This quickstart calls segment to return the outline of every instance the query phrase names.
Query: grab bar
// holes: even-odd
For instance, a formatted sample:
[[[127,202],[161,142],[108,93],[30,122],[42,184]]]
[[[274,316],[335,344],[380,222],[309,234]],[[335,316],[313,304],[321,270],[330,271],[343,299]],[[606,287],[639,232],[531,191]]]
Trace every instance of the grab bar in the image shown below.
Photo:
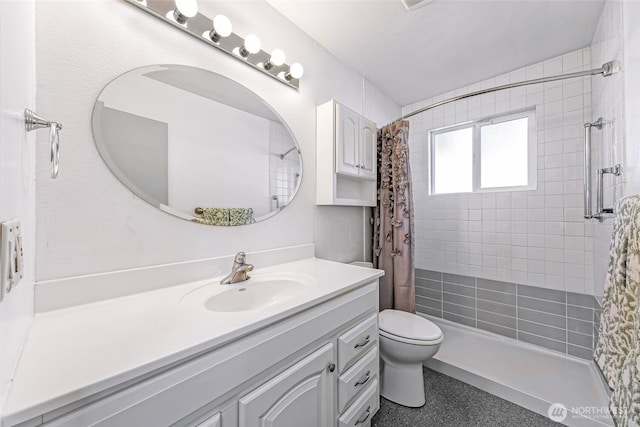
[[[51,171],[51,178],[54,179],[57,177],[59,169],[59,132],[62,128],[62,124],[55,121],[49,121],[45,119],[28,109],[24,109],[25,129],[27,132],[43,128],[50,128],[49,136]]]
[[[612,174],[615,176],[620,176],[622,172],[622,167],[619,163],[612,167],[606,168],[601,168],[596,170],[596,213],[592,214],[591,193],[591,129],[594,127],[600,131],[606,122],[602,118],[598,118],[594,123],[584,123],[585,132],[584,140],[584,218],[589,219],[597,219],[602,222],[605,218],[605,215],[614,213],[613,208],[604,208],[604,174]]]
[[[603,221],[605,214],[613,214],[614,212],[613,208],[603,208],[604,188],[604,179],[603,181],[604,174],[612,174],[615,176],[620,176],[622,167],[621,169],[621,164],[617,164],[613,167],[597,169],[596,174],[596,187],[597,191],[596,204],[596,213],[593,217]]]
[[[593,218],[592,212],[591,193],[591,128],[595,127],[600,130],[603,126],[603,118],[599,118],[593,123],[585,123],[584,128],[585,132],[584,137],[584,172],[583,176],[584,182],[583,184],[584,188],[584,218],[589,219]]]

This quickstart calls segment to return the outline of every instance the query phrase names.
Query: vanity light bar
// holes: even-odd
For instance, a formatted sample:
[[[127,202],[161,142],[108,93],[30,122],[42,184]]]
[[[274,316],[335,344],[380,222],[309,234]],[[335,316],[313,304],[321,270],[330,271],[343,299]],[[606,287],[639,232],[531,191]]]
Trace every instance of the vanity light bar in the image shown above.
[[[262,50],[259,38],[254,35],[248,35],[244,39],[232,31],[231,21],[223,15],[217,15],[213,20],[198,12],[197,0],[178,0],[174,1],[158,0],[125,0],[175,27],[220,50],[288,86],[297,89],[303,73],[303,67],[298,63],[294,63],[290,66],[284,63],[284,53],[277,48],[271,53]]]

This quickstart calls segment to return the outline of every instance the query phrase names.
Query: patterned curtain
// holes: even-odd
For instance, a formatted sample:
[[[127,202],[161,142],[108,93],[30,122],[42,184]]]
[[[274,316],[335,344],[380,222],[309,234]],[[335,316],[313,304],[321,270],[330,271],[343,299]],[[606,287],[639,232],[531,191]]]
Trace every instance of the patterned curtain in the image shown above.
[[[374,226],[373,259],[374,267],[385,270],[385,275],[380,280],[380,310],[391,308],[415,313],[415,284],[413,226],[413,205],[409,159],[408,135],[409,121],[399,121],[384,127],[378,131],[378,187],[377,205],[374,209]]]
[[[595,351],[594,358],[612,391],[609,407],[617,427],[640,426],[640,316],[638,302],[640,302],[640,196],[630,196],[617,201],[615,209],[616,215],[611,243],[608,270],[604,290],[599,338]]]

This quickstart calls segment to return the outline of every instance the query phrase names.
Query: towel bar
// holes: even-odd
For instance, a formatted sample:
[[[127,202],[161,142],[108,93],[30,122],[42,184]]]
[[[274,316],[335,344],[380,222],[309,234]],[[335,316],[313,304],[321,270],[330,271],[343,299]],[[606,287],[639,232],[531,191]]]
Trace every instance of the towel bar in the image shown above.
[[[585,129],[584,139],[584,219],[597,219],[602,222],[607,214],[614,214],[614,208],[603,208],[604,190],[604,174],[611,174],[615,176],[620,176],[622,172],[622,167],[619,163],[612,167],[596,169],[596,213],[592,214],[591,195],[591,129],[594,127],[600,131],[607,122],[600,117],[594,123],[584,123],[584,131]]]
[[[59,169],[59,132],[62,128],[62,124],[58,122],[46,120],[29,109],[24,109],[25,129],[27,132],[43,128],[50,128],[49,136],[50,150],[51,174],[51,178],[54,179],[57,177]]]
[[[614,208],[603,208],[604,188],[604,179],[603,181],[604,174],[611,174],[615,176],[620,176],[622,168],[620,164],[616,164],[615,166],[607,168],[596,169],[596,214],[592,216],[602,221],[606,214],[614,214]]]
[[[600,130],[603,126],[603,120],[600,116],[594,123],[585,123],[584,128],[585,132],[584,137],[584,172],[583,176],[584,196],[584,218],[589,219],[593,218],[592,212],[591,195],[591,129],[594,127]]]

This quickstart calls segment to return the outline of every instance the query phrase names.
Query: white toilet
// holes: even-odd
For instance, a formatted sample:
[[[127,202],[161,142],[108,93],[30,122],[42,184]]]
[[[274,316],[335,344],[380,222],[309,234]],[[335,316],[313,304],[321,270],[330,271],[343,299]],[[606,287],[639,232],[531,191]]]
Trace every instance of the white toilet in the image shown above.
[[[425,403],[425,396],[423,378],[422,363],[437,353],[443,338],[443,334],[439,327],[430,321],[418,315],[402,311],[388,309],[379,313],[379,325],[380,355],[383,361],[381,376],[381,395],[386,399],[407,407],[422,407]]]

